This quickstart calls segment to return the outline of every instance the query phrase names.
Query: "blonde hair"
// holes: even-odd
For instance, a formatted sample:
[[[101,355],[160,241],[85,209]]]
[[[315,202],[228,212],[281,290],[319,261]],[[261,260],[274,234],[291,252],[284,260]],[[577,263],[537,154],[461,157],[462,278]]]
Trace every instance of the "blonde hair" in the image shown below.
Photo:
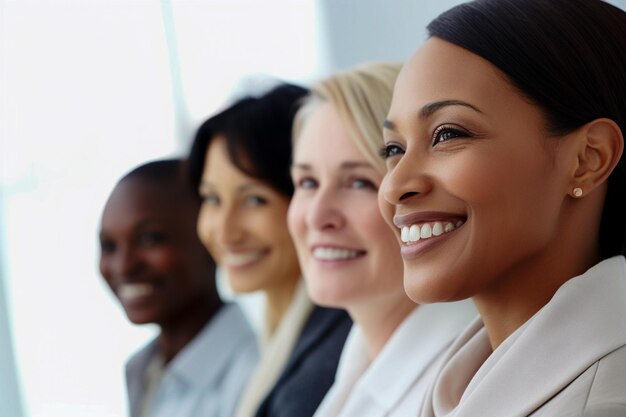
[[[382,126],[390,106],[394,84],[402,64],[381,62],[364,64],[336,74],[325,79],[313,86],[311,93],[304,101],[295,118],[293,132],[294,148],[306,121],[311,113],[319,104],[327,102],[333,105],[349,135],[368,162],[383,174],[386,170],[384,163],[379,156],[379,150],[383,145]]]

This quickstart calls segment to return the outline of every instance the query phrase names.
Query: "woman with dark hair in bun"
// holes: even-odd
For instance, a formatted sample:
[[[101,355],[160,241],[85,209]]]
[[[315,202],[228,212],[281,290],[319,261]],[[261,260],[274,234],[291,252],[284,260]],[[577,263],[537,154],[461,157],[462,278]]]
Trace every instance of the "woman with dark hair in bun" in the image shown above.
[[[626,227],[624,136],[626,129],[626,12],[599,0],[480,0],[455,7],[429,23],[430,37],[404,67],[399,76],[384,131],[387,171],[379,196],[384,215],[401,242],[406,292],[420,304],[472,298],[481,316],[457,340],[442,360],[442,366],[426,397],[420,416],[490,417],[513,416],[626,416],[626,263],[623,256]],[[448,230],[433,231],[436,223],[453,224]]]

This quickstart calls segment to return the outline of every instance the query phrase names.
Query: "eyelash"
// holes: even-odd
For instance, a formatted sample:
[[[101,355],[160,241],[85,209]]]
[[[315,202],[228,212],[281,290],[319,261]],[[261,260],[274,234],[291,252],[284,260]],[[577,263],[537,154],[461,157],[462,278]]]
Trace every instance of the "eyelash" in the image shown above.
[[[450,141],[450,140],[458,138],[465,138],[473,136],[467,131],[451,125],[441,125],[435,129],[432,135],[432,145],[433,147],[442,142]],[[396,143],[390,142],[382,147],[379,151],[380,157],[385,160],[394,156],[404,154],[405,150],[404,148]],[[452,137],[442,138],[442,136],[451,134],[455,136]]]
[[[374,182],[364,178],[349,178],[346,182],[348,188],[355,189],[369,189],[376,190],[378,189]],[[296,188],[307,190],[315,189],[318,185],[317,181],[310,177],[306,177],[297,181]],[[355,186],[358,182],[359,186]]]
[[[265,205],[269,201],[265,198],[257,195],[249,195],[251,196],[246,196],[244,200],[246,205],[254,207],[259,206]],[[203,203],[204,204],[212,206],[220,206],[220,200],[218,196],[213,194],[201,196]]]
[[[267,204],[267,200],[264,198],[259,196],[253,195],[245,197],[245,200],[248,206],[261,206]]]
[[[203,204],[214,205],[218,205],[219,203],[219,199],[216,195],[210,194],[206,195],[201,195],[201,197]]]
[[[296,182],[296,188],[305,189],[311,189],[316,187],[317,186],[317,182],[312,178],[308,177],[303,177]]]
[[[399,145],[395,143],[391,142],[389,143],[384,145],[379,151],[379,156],[384,160],[385,160],[394,156],[404,154],[405,150]]]
[[[356,178],[349,181],[350,187],[350,188],[355,189],[369,189],[377,191],[378,187],[371,181],[367,179],[360,178]],[[354,186],[358,183],[363,184],[360,186]]]
[[[458,138],[469,137],[471,136],[470,133],[465,130],[449,125],[441,125],[434,130],[432,137],[432,145],[433,147],[439,143],[447,141]],[[441,137],[447,134],[452,134],[455,136],[442,139]]]
[[[164,236],[159,232],[145,232],[141,234],[139,239],[142,244],[146,246],[152,246],[160,244],[164,240]]]

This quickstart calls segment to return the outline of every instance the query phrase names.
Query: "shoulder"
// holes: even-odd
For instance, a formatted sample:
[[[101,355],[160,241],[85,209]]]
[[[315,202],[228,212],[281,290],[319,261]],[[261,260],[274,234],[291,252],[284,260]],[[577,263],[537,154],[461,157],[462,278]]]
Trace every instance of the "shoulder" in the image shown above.
[[[607,404],[620,404],[626,409],[626,344],[611,352],[598,361],[596,367],[594,377],[589,390],[589,394],[587,402],[587,408],[600,410],[604,409]],[[620,415],[626,415],[625,413]]]
[[[582,373],[555,396],[538,411],[537,416],[580,417],[618,417],[626,416],[626,344],[607,354],[592,364]]]
[[[157,338],[155,338],[138,350],[131,355],[127,361],[125,365],[127,377],[137,374],[143,374],[148,365],[148,364],[157,352],[158,348],[158,343]]]

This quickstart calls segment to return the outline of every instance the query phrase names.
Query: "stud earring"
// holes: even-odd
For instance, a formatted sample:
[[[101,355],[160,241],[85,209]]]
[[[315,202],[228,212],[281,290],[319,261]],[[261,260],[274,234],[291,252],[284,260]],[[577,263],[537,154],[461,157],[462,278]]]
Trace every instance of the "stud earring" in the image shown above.
[[[578,187],[575,187],[572,192],[574,197],[578,198],[582,196],[583,195],[583,191],[582,188]]]

